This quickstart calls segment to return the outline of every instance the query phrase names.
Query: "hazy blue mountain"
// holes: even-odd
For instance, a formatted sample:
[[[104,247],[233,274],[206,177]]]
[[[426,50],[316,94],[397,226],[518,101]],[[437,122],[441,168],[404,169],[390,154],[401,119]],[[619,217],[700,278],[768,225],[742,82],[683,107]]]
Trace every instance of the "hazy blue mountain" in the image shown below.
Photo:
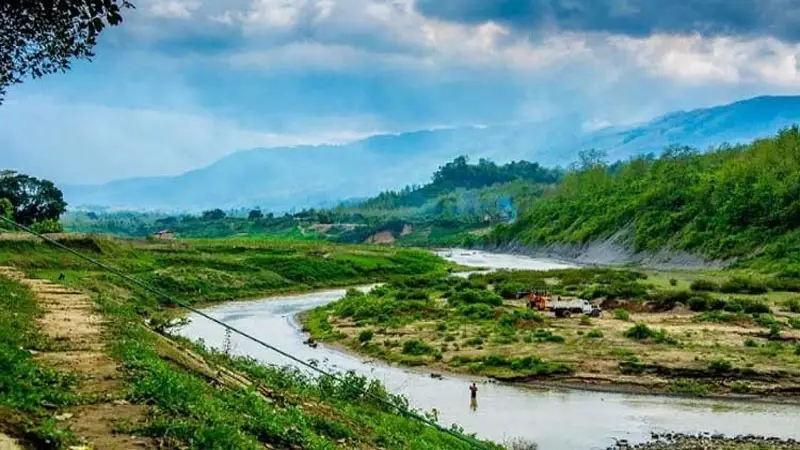
[[[208,166],[173,177],[155,177],[118,180],[103,185],[63,187],[67,201],[74,207],[88,206],[157,210],[196,210],[214,207],[244,207],[257,206],[276,211],[313,206],[331,205],[342,199],[371,196],[382,190],[424,183],[438,166],[463,153],[473,159],[488,157],[499,163],[521,159],[538,162],[545,165],[566,165],[573,161],[580,150],[594,148],[606,151],[610,160],[624,159],[633,155],[659,151],[673,143],[703,148],[725,142],[734,143],[769,135],[800,120],[800,97],[782,97],[759,97],[717,107],[675,112],[632,127],[615,127],[582,133],[579,119],[562,118],[550,122],[421,131],[375,136],[348,144],[244,150],[236,152]]]

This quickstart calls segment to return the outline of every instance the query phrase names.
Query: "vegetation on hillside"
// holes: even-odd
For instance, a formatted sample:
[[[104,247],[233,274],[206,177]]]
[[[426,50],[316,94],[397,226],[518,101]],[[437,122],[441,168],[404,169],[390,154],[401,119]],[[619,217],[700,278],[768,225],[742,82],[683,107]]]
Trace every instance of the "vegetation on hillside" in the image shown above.
[[[456,438],[398,414],[386,404],[407,408],[406,399],[391,394],[379,383],[351,373],[343,375],[343,381],[310,378],[294,370],[262,365],[247,358],[235,358],[180,339],[181,343],[211,367],[238,371],[254,383],[249,386],[219,386],[206,375],[181,362],[163,336],[152,331],[167,332],[171,306],[72,256],[36,241],[0,239],[0,264],[17,266],[29,273],[55,281],[64,272],[63,283],[93,295],[99,310],[113,333],[107,333],[111,354],[123,366],[126,382],[123,390],[129,403],[148,406],[148,413],[141,422],[121,424],[127,432],[157,438],[168,448],[303,448],[314,449],[375,448],[466,449],[472,447]],[[444,272],[445,262],[427,253],[410,250],[309,243],[244,240],[185,241],[179,243],[125,242],[74,237],[65,239],[66,244],[160,287],[183,301],[214,300],[384,279],[401,274],[427,274]],[[7,407],[13,416],[20,411],[38,418],[41,428],[53,423],[53,411],[43,407],[71,401],[68,375],[57,375],[33,367],[28,349],[34,341],[36,305],[29,293],[0,279],[0,360],[5,369],[0,376],[0,412]],[[0,414],[0,428],[8,424],[5,416]],[[485,448],[500,448],[492,443],[483,443]],[[45,428],[49,436],[59,430]],[[370,398],[359,391],[368,390]]]
[[[581,243],[609,237],[621,230],[629,230],[631,245],[637,250],[653,251],[666,247],[704,254],[712,258],[748,257],[758,253],[784,271],[800,272],[800,132],[796,127],[782,132],[776,137],[734,147],[725,146],[703,153],[684,147],[667,148],[659,158],[645,156],[609,166],[605,164],[590,164],[567,174],[559,184],[531,207],[514,223],[498,226],[487,238],[487,242],[497,244],[516,242],[536,246],[558,243]]]

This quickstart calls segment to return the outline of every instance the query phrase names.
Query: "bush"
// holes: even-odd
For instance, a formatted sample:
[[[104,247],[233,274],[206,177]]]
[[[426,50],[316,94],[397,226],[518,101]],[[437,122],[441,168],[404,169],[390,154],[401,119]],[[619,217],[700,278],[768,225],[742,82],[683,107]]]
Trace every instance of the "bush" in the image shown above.
[[[796,329],[800,329],[800,317],[793,317],[788,319],[788,325],[792,328]]]
[[[695,291],[710,292],[719,290],[719,285],[715,282],[710,280],[704,279],[698,279],[693,281],[690,285],[690,290]]]
[[[475,337],[470,339],[465,342],[466,345],[473,346],[480,346],[484,344],[484,340],[483,339],[479,337]]]
[[[730,300],[726,301],[724,307],[723,306],[724,311],[734,313],[740,313],[744,311],[744,307],[741,301],[737,300]]]
[[[673,291],[660,291],[651,296],[650,302],[654,310],[661,311],[665,311],[673,309],[678,303],[686,304],[690,298],[694,296],[691,291]]]
[[[733,370],[733,366],[730,362],[726,360],[719,359],[717,360],[713,360],[709,362],[708,367],[711,372],[719,375],[729,373]]]
[[[359,333],[358,339],[361,344],[366,343],[370,341],[371,341],[374,336],[374,332],[371,330],[364,330]]]
[[[781,325],[776,322],[769,325],[769,330],[767,338],[772,341],[777,341],[781,340]]]
[[[432,347],[419,340],[414,339],[404,342],[402,352],[404,354],[416,356],[424,355],[433,351]]]
[[[793,313],[800,313],[800,298],[794,298],[790,299],[785,302],[785,306],[787,310]]]
[[[643,340],[654,337],[657,333],[656,331],[651,329],[647,324],[643,323],[638,323],[624,332],[625,337],[637,340]]]
[[[469,304],[457,308],[457,314],[474,319],[481,319],[485,320],[494,318],[494,311],[492,307],[488,305],[484,304]]]
[[[584,315],[582,316],[581,317],[579,323],[583,326],[588,326],[592,325],[592,321],[591,320],[588,316]]]
[[[597,329],[594,329],[589,331],[586,335],[587,338],[595,339],[596,338],[602,338],[603,336],[603,332]]]
[[[677,279],[673,278],[672,277],[669,281],[669,284],[672,286],[677,286],[678,282]]]
[[[728,293],[751,294],[762,294],[768,291],[766,284],[762,281],[754,278],[742,277],[733,277],[723,282],[720,288],[721,292]]]
[[[527,288],[524,284],[515,282],[505,282],[498,285],[495,292],[503,298],[508,299],[516,299],[519,292],[523,291]]]
[[[618,320],[626,321],[630,321],[630,315],[628,311],[624,309],[618,308],[614,310],[614,318]]]
[[[709,303],[707,299],[703,297],[696,296],[688,299],[688,305],[691,310],[697,312],[705,311],[709,309]]]
[[[502,298],[496,294],[485,290],[471,289],[467,289],[463,291],[454,293],[448,300],[452,305],[465,304],[485,304],[493,306],[502,306]]]
[[[718,298],[712,298],[708,300],[708,309],[714,311],[718,311],[722,310],[726,307],[727,303],[724,299]]]
[[[751,338],[747,338],[744,342],[744,346],[753,348],[754,347],[758,347],[758,343],[754,340]]]
[[[741,302],[744,312],[748,314],[756,314],[771,313],[771,309],[766,302],[758,300],[743,300]]]
[[[775,291],[794,292],[800,292],[800,278],[792,277],[775,277],[768,280],[767,283],[768,288]]]

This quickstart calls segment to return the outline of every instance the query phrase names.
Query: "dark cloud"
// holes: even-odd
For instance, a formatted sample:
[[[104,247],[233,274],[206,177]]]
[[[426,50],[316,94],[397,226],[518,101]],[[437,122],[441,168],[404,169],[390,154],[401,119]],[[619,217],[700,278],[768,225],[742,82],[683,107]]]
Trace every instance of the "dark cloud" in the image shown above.
[[[800,41],[800,0],[417,0],[416,7],[424,15],[451,21],[479,23],[491,20],[506,24],[521,32],[534,33],[556,29],[574,31],[603,32],[641,37],[660,32],[669,33],[700,33],[707,36],[772,36],[782,40],[794,42]]]

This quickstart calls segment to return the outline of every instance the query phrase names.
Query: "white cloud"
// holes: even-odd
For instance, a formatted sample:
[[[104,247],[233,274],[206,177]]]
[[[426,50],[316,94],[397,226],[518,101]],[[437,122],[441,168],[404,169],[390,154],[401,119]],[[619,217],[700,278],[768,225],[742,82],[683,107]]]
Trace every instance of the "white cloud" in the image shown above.
[[[158,17],[174,19],[188,19],[192,17],[193,12],[199,9],[202,5],[201,1],[197,0],[151,0],[148,10],[151,15]]]

